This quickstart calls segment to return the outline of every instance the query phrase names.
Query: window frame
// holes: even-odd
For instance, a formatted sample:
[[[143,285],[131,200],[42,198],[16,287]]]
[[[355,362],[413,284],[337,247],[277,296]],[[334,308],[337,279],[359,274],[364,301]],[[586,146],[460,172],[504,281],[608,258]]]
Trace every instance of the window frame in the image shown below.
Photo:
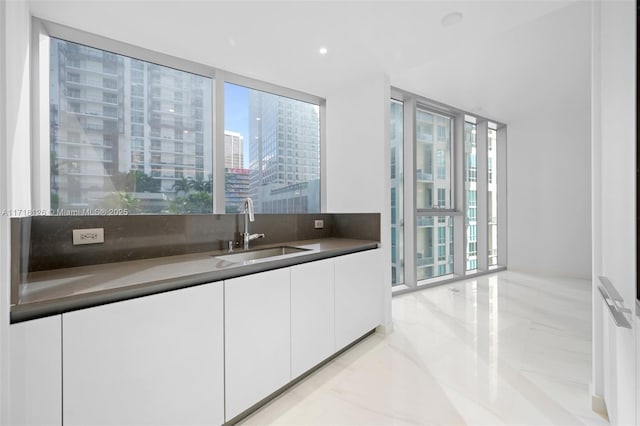
[[[223,95],[214,99],[215,104],[215,108],[220,114],[215,116],[223,125],[216,128],[216,139],[223,142],[214,146],[217,155],[221,160],[221,165],[214,163],[217,168],[221,168],[222,173],[221,178],[224,182],[224,117],[224,84],[228,83],[263,92],[299,101],[316,105],[318,106],[319,121],[320,165],[320,210],[319,214],[326,212],[326,167],[325,163],[326,153],[325,140],[326,130],[325,132],[326,102],[324,99],[317,96],[301,92],[285,87],[262,81],[256,80],[243,76],[229,72],[223,71],[218,69],[217,72],[220,82],[220,88],[218,89],[218,79],[216,79],[216,88],[220,91]],[[214,205],[214,212],[225,213],[224,185],[219,189],[217,185],[215,189],[221,191],[217,199],[222,201],[222,205]],[[215,203],[216,197],[213,198]],[[217,176],[217,172],[213,171]]]
[[[492,272],[506,268],[507,219],[506,202],[506,124],[496,120],[475,114],[396,88],[392,86],[390,100],[401,102],[405,105],[404,176],[404,199],[405,283],[400,286],[391,286],[394,295]],[[493,178],[497,180],[498,201],[497,212],[503,219],[498,221],[498,265],[493,267],[478,263],[474,270],[466,270],[468,245],[465,219],[468,207],[467,192],[465,188],[466,169],[465,165],[464,124],[471,120],[478,130],[489,126],[497,132],[496,146],[498,154],[496,159],[497,173]],[[417,173],[416,164],[418,131],[416,115],[418,109],[431,113],[451,118],[451,209],[444,209],[435,207],[430,209],[416,209]],[[417,264],[416,253],[418,233],[418,224],[422,218],[434,216],[449,216],[453,238],[449,242],[453,251],[453,270],[449,274],[428,279],[417,279]],[[485,157],[476,156],[476,182],[482,180],[487,183],[487,166]],[[475,207],[476,219],[479,223],[486,218],[487,212],[480,212],[486,205],[487,188],[483,201],[477,192]],[[480,235],[476,243],[476,253],[485,253],[481,250]],[[485,245],[488,236],[484,235]],[[476,141],[476,150],[480,149]]]
[[[212,79],[211,89],[212,157],[214,187],[213,192],[213,210],[211,214],[225,214],[224,125],[224,84],[227,82],[318,105],[319,109],[320,165],[320,213],[326,212],[326,102],[324,98],[229,72],[203,64],[112,39],[106,37],[38,18],[32,16],[31,27],[31,55],[30,59],[32,63],[30,79],[31,99],[31,188],[32,206],[39,211],[51,213],[50,174],[50,116],[49,112],[50,48],[50,38],[56,38],[144,61]]]

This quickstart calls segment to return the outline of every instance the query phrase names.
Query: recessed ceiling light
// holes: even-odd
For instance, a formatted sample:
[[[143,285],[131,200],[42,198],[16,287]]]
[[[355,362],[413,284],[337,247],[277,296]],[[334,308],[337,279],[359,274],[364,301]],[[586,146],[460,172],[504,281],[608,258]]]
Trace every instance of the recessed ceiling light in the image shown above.
[[[326,55],[328,53],[328,49],[325,47],[320,47],[319,52],[320,55]]]
[[[463,14],[460,12],[451,12],[443,17],[441,23],[442,25],[446,27],[453,26],[460,23],[461,22],[463,18]]]

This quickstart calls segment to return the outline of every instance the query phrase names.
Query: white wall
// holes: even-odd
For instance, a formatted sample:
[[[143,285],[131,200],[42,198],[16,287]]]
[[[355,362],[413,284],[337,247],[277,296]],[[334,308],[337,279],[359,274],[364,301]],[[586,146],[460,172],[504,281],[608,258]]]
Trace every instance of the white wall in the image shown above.
[[[383,282],[385,293],[384,302],[385,324],[391,326],[391,292],[390,185],[390,131],[389,127],[390,91],[389,78],[383,74],[376,74],[364,78],[352,84],[329,93],[326,98],[326,187],[327,193],[326,212],[354,213],[361,212],[381,213],[381,245],[385,262]]]
[[[29,50],[30,17],[27,4],[22,0],[2,1],[0,20],[0,59],[2,70],[0,85],[0,125],[0,209],[25,209],[30,207],[30,178],[29,174],[30,134]],[[8,335],[10,288],[9,261],[10,257],[9,242],[9,221],[4,212],[0,211],[0,378],[0,424],[7,424],[8,393]]]
[[[588,2],[561,10],[507,34],[510,48],[498,53],[513,55],[512,60],[520,65],[515,68],[513,78],[519,81],[520,88],[512,92],[511,104],[514,111],[508,122],[508,234],[508,267],[513,270],[533,271],[545,274],[585,278],[590,278],[591,269],[590,126],[590,8]],[[530,80],[518,79],[519,66],[524,68],[519,71]]]

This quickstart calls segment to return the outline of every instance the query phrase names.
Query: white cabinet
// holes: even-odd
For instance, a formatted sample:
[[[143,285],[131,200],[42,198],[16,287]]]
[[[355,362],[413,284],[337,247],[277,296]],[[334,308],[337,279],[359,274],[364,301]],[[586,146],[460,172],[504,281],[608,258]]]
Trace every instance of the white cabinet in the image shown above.
[[[291,377],[290,369],[291,365],[290,347],[291,343],[290,322],[290,270],[286,268],[225,280],[225,378],[226,420],[230,420],[290,381]]]
[[[65,426],[78,425],[191,425],[220,424],[224,422],[223,317],[223,283],[212,283],[153,295],[63,314],[63,414]]]
[[[28,425],[62,425],[61,406],[62,402],[61,315],[55,315],[50,317],[14,324],[9,327],[10,362],[9,379],[9,424],[13,426]]]
[[[382,261],[379,250],[371,250],[227,280],[123,301],[12,325],[10,331],[10,425],[218,425],[235,417],[380,324],[382,317]]]
[[[385,263],[381,257],[381,250],[374,249],[335,258],[335,350],[338,351],[382,323],[383,293],[382,279],[383,275],[382,267]]]
[[[314,262],[298,265],[291,267],[291,365],[292,379],[297,377],[330,356],[334,353],[334,259],[326,259]]]

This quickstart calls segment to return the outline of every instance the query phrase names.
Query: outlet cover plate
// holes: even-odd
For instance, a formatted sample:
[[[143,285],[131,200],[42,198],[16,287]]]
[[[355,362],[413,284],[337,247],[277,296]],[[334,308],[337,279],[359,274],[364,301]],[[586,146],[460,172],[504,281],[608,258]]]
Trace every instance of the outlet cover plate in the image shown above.
[[[93,244],[104,243],[104,228],[91,228],[87,229],[73,229],[73,245],[80,245]]]

